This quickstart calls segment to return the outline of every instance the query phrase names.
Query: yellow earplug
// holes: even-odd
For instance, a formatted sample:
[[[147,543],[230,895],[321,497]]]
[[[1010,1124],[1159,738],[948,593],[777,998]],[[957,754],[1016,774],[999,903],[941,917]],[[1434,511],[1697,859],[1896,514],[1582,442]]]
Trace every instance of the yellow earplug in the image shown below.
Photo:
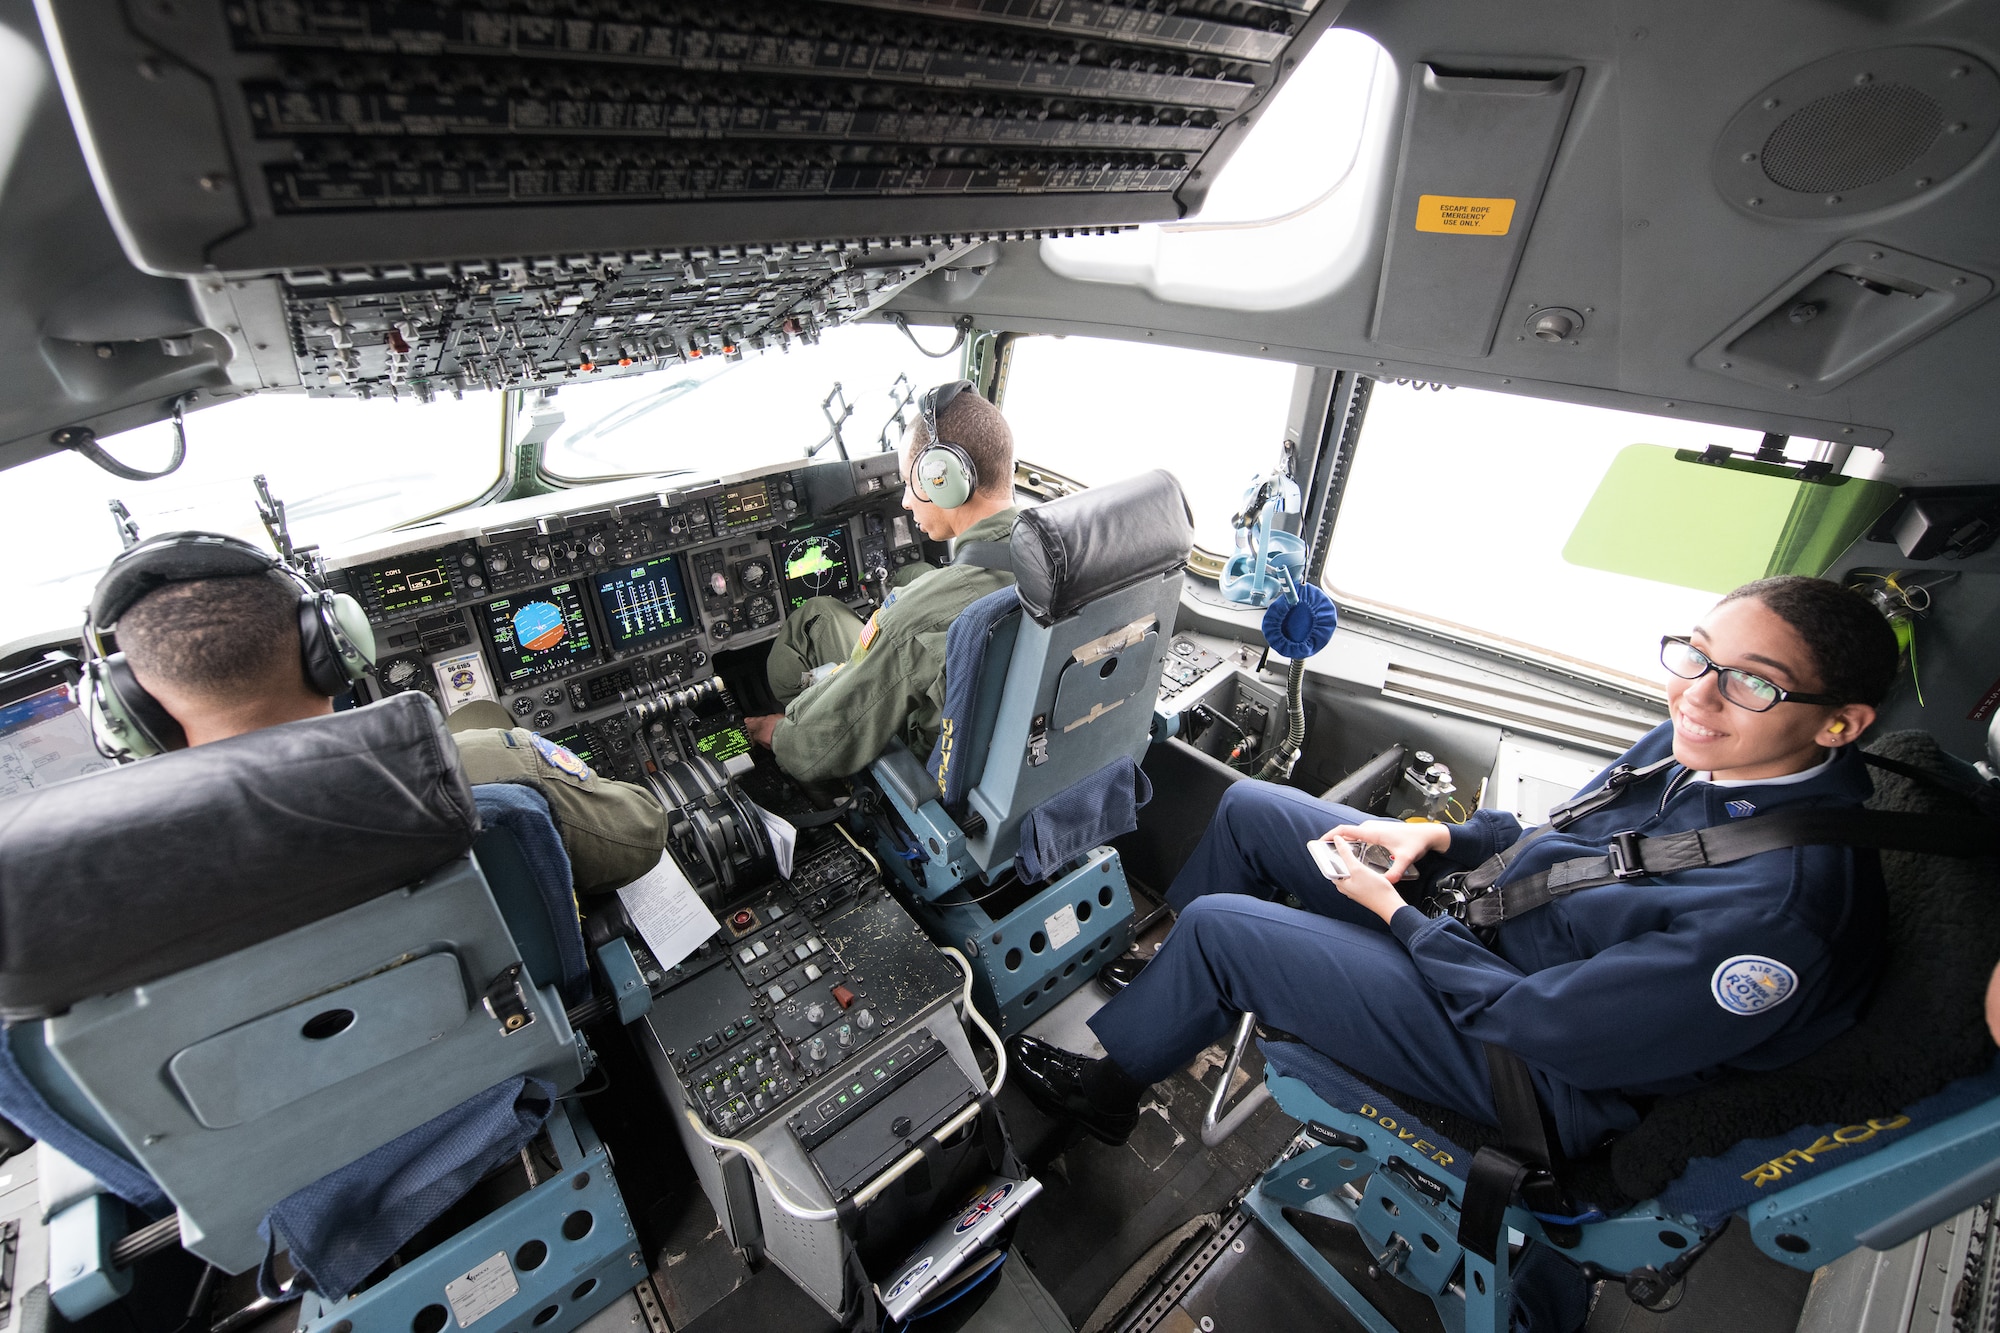
[[[1837,735],[1844,733],[1847,724],[1843,721],[1835,721],[1829,725],[1827,729],[1829,733]]]

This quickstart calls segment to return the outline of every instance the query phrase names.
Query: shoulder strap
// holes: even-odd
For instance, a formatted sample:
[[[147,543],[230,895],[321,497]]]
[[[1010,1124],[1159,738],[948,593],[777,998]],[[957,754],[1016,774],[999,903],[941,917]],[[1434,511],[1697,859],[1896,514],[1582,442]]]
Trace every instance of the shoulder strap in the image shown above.
[[[1472,926],[1489,929],[1571,893],[1612,883],[1653,877],[1694,868],[1730,863],[1770,851],[1806,845],[1839,845],[1973,858],[2000,855],[2000,824],[1956,815],[1912,814],[1847,808],[1791,810],[1682,833],[1645,838],[1629,832],[1614,836],[1604,855],[1566,860],[1466,903],[1464,919]]]
[[[952,561],[953,566],[965,566],[990,569],[1010,574],[1014,573],[1011,542],[1006,540],[966,542],[959,544]]]
[[[1540,839],[1620,799],[1627,789],[1674,764],[1675,760],[1670,756],[1636,769],[1624,764],[1614,768],[1601,786],[1586,791],[1551,809],[1545,823],[1465,874],[1461,887],[1468,894],[1481,894],[1498,880],[1527,849]]]
[[[1913,781],[1966,799],[1989,818],[2000,818],[2000,786],[1966,777],[1956,772],[1926,769],[1863,750],[1861,757],[1865,763]]]

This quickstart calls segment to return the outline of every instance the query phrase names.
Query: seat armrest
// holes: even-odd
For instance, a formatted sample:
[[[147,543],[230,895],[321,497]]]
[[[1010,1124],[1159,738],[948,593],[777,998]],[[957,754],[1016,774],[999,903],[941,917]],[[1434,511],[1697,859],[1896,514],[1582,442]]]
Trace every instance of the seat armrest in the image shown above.
[[[128,1228],[124,1202],[107,1193],[95,1193],[68,1204],[48,1219],[49,1296],[52,1305],[65,1320],[74,1323],[128,1295],[133,1283],[133,1271],[114,1266],[111,1250]]]
[[[596,955],[601,973],[616,1004],[620,1025],[630,1024],[646,1014],[652,1006],[652,997],[628,940],[617,936],[597,948]]]
[[[902,743],[893,743],[872,766],[870,770],[878,782],[911,809],[919,809],[927,802],[936,800],[936,785],[921,762]]]

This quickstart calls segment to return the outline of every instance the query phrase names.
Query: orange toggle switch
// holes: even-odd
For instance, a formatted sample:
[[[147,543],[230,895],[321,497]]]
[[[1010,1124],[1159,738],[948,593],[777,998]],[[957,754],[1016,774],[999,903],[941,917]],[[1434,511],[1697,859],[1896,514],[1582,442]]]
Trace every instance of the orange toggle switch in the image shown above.
[[[856,996],[846,985],[838,985],[832,988],[832,996],[844,1011],[854,1003]]]

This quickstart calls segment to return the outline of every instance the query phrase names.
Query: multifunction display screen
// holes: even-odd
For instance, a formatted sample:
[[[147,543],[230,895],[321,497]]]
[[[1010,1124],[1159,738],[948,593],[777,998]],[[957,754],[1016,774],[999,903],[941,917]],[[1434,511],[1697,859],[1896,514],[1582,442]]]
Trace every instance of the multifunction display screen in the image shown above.
[[[773,506],[772,496],[765,481],[756,481],[727,490],[716,504],[720,512],[720,520],[724,527],[734,528],[763,522],[771,517]]]
[[[406,559],[374,565],[363,570],[361,576],[367,590],[379,604],[382,615],[392,615],[450,601],[453,591],[445,553],[414,555]]]
[[[824,533],[780,540],[774,544],[788,606],[797,609],[808,597],[825,596],[846,599],[852,592],[854,584],[844,527],[836,527]]]
[[[690,626],[690,612],[678,557],[666,556],[599,574],[594,581],[595,592],[615,650],[623,650],[679,635]]]
[[[727,725],[694,737],[697,751],[718,763],[722,763],[750,752],[751,744],[747,735],[741,728],[731,725]]]
[[[594,660],[595,651],[578,584],[561,583],[541,591],[493,601],[483,608],[489,642],[494,649],[503,681],[510,685],[552,669]]]

